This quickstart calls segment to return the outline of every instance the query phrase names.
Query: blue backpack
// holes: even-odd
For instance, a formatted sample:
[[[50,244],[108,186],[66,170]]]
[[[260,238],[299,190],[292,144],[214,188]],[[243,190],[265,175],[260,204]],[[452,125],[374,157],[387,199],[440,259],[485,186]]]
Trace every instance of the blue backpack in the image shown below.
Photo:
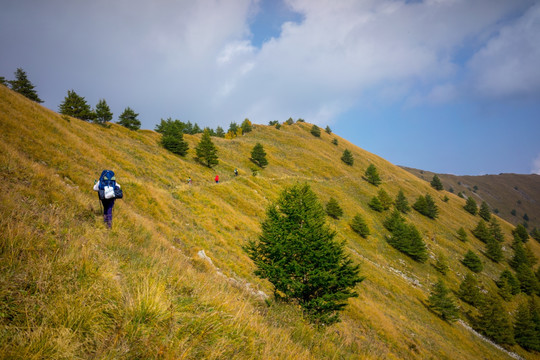
[[[106,186],[109,186],[116,190],[116,182],[114,172],[111,170],[103,170],[99,179],[98,193],[101,200],[105,199],[104,192]]]

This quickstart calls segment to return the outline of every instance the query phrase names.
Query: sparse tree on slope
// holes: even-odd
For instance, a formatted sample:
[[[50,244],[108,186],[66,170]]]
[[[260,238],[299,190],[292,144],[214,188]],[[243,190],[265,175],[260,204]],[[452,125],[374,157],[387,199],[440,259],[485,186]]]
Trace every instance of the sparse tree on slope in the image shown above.
[[[369,227],[363,218],[360,214],[356,214],[353,218],[350,225],[353,231],[354,231],[360,235],[361,237],[366,238],[370,233]]]
[[[108,105],[104,99],[100,99],[95,108],[95,117],[94,121],[99,124],[103,125],[107,122],[111,121],[113,118],[113,114],[110,109]]]
[[[352,166],[354,162],[354,159],[352,153],[347,149],[345,149],[341,158],[342,161],[346,164],[350,166]]]
[[[391,206],[393,201],[392,200],[392,199],[385,190],[381,188],[378,192],[378,197],[382,207],[383,207],[384,210],[388,210]]]
[[[481,299],[481,295],[477,280],[471,273],[467,273],[464,280],[461,282],[460,287],[458,293],[459,298],[469,304],[473,306],[478,306]]]
[[[492,237],[491,237],[487,240],[486,245],[486,256],[496,263],[498,263],[503,259],[503,255],[502,248],[500,242],[499,242]]]
[[[492,238],[491,234],[484,220],[480,219],[475,229],[473,230],[472,231],[473,235],[486,244],[490,238]]]
[[[243,135],[244,134],[251,132],[253,128],[252,125],[251,121],[247,118],[242,122],[241,127]]]
[[[59,111],[61,114],[70,116],[86,121],[90,121],[95,118],[95,113],[92,112],[90,105],[88,105],[84,97],[79,96],[76,92],[72,90],[68,90],[68,93],[63,102],[59,106]]]
[[[43,102],[39,97],[35,90],[35,86],[31,83],[27,76],[26,72],[21,68],[17,68],[15,72],[15,80],[8,81],[12,90],[17,92],[21,94],[27,98],[38,103],[42,103]]]
[[[395,208],[401,212],[405,214],[409,211],[410,211],[410,207],[408,203],[408,201],[404,194],[404,192],[400,189],[396,198],[395,203]]]
[[[443,190],[443,185],[439,177],[435,174],[432,179],[431,184],[432,187],[437,190]]]
[[[325,130],[327,134],[331,134],[332,132],[332,131],[329,126],[326,126]]]
[[[489,222],[491,219],[491,212],[488,205],[485,201],[483,201],[480,208],[479,213],[480,217],[484,219],[485,221]]]
[[[506,269],[504,269],[499,278],[496,282],[497,286],[501,288],[507,284],[509,285],[509,287],[511,295],[515,295],[520,293],[521,291],[519,280],[515,277],[514,276],[510,270]]]
[[[459,227],[461,228],[457,230],[457,235],[458,239],[462,241],[462,242],[466,242],[468,240],[468,236],[467,233],[463,227]]]
[[[446,321],[453,321],[457,320],[459,316],[458,309],[452,298],[449,296],[450,292],[442,280],[439,280],[434,286],[431,291],[430,295],[428,299],[428,306]]]
[[[219,163],[217,154],[217,150],[212,141],[209,132],[205,131],[202,136],[201,139],[196,148],[196,160],[207,167],[211,168]]]
[[[527,230],[524,225],[520,224],[519,224],[512,230],[512,234],[514,235],[514,238],[518,238],[519,239],[524,243],[528,241],[529,236],[527,232]]]
[[[313,125],[310,132],[311,132],[312,135],[316,137],[320,137],[321,136],[321,132],[320,128],[316,125]]]
[[[263,168],[268,165],[268,162],[266,158],[266,153],[262,145],[263,144],[257,143],[254,147],[251,153],[251,157],[250,160],[260,167]]]
[[[123,126],[131,130],[137,130],[141,127],[141,123],[137,118],[139,114],[135,113],[130,107],[127,107],[119,117],[119,119],[118,124]]]
[[[246,246],[246,250],[257,267],[256,275],[269,280],[275,288],[274,296],[290,300],[297,300],[312,322],[322,325],[328,325],[339,321],[339,312],[345,307],[348,298],[358,296],[353,287],[364,279],[359,276],[359,269],[344,252],[344,244],[334,241],[335,234],[325,223],[325,211],[308,184],[293,186],[284,190],[277,201],[268,207],[266,217],[262,224],[262,233],[257,241],[252,241]]]
[[[508,315],[497,296],[493,295],[488,295],[482,302],[480,309],[480,314],[476,322],[476,329],[492,340],[499,344],[514,345],[513,327]]]
[[[339,219],[343,215],[343,211],[336,199],[332,197],[330,199],[326,205],[326,211],[327,215],[335,219]]]
[[[466,201],[466,206],[465,204],[464,209],[468,212],[473,215],[476,215],[478,211],[478,208],[476,203],[474,199],[470,196],[469,196]]]
[[[372,164],[370,164],[366,170],[364,175],[365,175],[366,180],[373,185],[378,186],[381,182],[381,180],[376,167]]]
[[[435,203],[432,197],[428,193],[424,196],[419,196],[413,207],[416,210],[420,213],[434,220],[438,215],[438,208]]]
[[[532,317],[531,310],[531,301],[529,304],[525,303],[521,303],[518,308],[515,316],[514,331],[514,336],[517,343],[525,349],[530,350],[540,351],[540,329],[538,329]]]
[[[216,129],[215,133],[217,137],[223,138],[225,137],[225,133],[222,127],[220,126],[219,125]]]
[[[480,259],[475,253],[470,250],[469,250],[464,257],[462,261],[463,264],[471,270],[476,273],[482,271],[483,267],[483,265]]]

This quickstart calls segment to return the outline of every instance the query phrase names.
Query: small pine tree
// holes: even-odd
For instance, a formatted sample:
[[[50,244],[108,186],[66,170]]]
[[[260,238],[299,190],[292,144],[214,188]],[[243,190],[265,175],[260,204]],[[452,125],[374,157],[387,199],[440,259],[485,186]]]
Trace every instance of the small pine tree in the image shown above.
[[[484,201],[483,201],[480,208],[479,213],[480,217],[486,221],[490,221],[491,219],[491,211],[489,208],[488,204]]]
[[[518,238],[524,243],[528,241],[529,236],[527,230],[524,225],[520,224],[519,224],[512,230],[512,234],[514,235],[514,238]]]
[[[443,185],[439,177],[435,174],[432,179],[431,183],[430,183],[433,188],[439,191],[442,190],[443,190]]]
[[[497,286],[501,288],[503,287],[505,283],[509,285],[511,295],[515,295],[520,293],[521,291],[519,280],[515,277],[514,276],[510,270],[506,269],[502,271],[499,278],[496,282]]]
[[[413,224],[407,224],[403,221],[399,221],[400,216],[399,212],[395,211],[396,215],[392,214],[390,218],[385,221],[384,225],[388,228],[392,228],[391,232],[391,236],[387,238],[388,243],[395,248],[409,256],[414,260],[422,263],[426,261],[428,257],[427,252],[427,248],[419,232]]]
[[[507,313],[498,297],[490,293],[482,302],[479,309],[480,313],[479,317],[475,320],[475,328],[480,332],[492,340],[499,344],[514,345],[513,327]]]
[[[294,124],[294,120],[290,117],[289,119],[285,121],[286,126],[287,125],[291,125]]]
[[[384,210],[388,210],[391,206],[393,201],[392,200],[392,199],[385,190],[381,188],[378,192],[378,198],[380,202],[383,209]]]
[[[478,286],[478,282],[475,277],[471,273],[467,273],[463,281],[461,282],[458,293],[459,298],[469,304],[475,307],[479,305],[481,299],[481,295],[480,290]]]
[[[251,153],[251,157],[250,160],[260,167],[263,168],[268,165],[268,162],[266,158],[266,153],[262,145],[263,144],[257,143],[254,147]]]
[[[474,199],[470,196],[469,196],[466,201],[466,206],[465,204],[464,209],[468,212],[473,215],[476,215],[478,211],[478,208],[476,203]]]
[[[326,211],[327,215],[335,219],[339,219],[343,215],[343,211],[336,199],[332,197],[330,199],[326,205]]]
[[[87,103],[84,97],[79,96],[75,91],[69,90],[67,95],[64,100],[59,106],[59,111],[61,114],[70,116],[86,121],[91,121],[95,115],[92,111],[90,107]]]
[[[384,209],[381,203],[379,198],[377,196],[373,196],[368,204],[372,209],[378,212],[382,212]]]
[[[449,297],[450,292],[441,279],[433,286],[428,299],[428,306],[435,312],[443,319],[450,322],[458,320],[459,314],[458,309],[453,300],[450,296]]]
[[[517,343],[526,350],[540,351],[540,329],[538,329],[532,317],[530,303],[521,303],[518,307],[515,317],[514,328],[514,336]]]
[[[333,138],[332,143],[333,145],[337,146],[338,145],[338,141],[337,138]]]
[[[326,126],[325,130],[327,134],[331,134],[332,132],[331,128],[328,126]]]
[[[353,231],[354,231],[360,235],[361,237],[366,238],[370,233],[369,227],[363,218],[360,214],[356,214],[353,218],[350,225]]]
[[[525,264],[521,264],[516,271],[516,276],[519,281],[521,290],[525,294],[529,295],[533,294],[537,292],[539,288],[538,280],[532,269],[529,265]]]
[[[419,196],[413,207],[416,210],[420,213],[434,220],[438,215],[438,208],[435,203],[432,197],[428,193],[424,196]]]
[[[103,125],[107,122],[111,121],[113,118],[113,114],[110,109],[110,108],[106,102],[105,99],[100,99],[95,108],[95,117],[94,121],[99,124]]]
[[[497,217],[492,217],[489,226],[489,232],[491,236],[492,237],[496,240],[501,243],[505,241],[504,235],[503,233],[500,225],[496,218]]]
[[[436,261],[434,265],[433,265],[435,269],[443,275],[446,275],[449,269],[448,262],[444,254],[440,253],[439,253],[436,258]]]
[[[514,255],[510,261],[510,266],[515,270],[517,270],[521,265],[525,265],[530,266],[530,260],[528,256],[525,248],[521,242],[522,241],[515,241],[513,244]]]
[[[531,232],[530,236],[536,240],[536,241],[540,242],[540,230],[539,230],[535,227]]]
[[[490,259],[496,263],[498,263],[503,259],[503,255],[502,248],[500,242],[499,242],[492,237],[491,237],[487,240],[486,245],[486,256]]]
[[[297,301],[312,322],[321,325],[328,325],[339,321],[339,313],[346,305],[347,298],[358,296],[353,287],[364,279],[359,276],[359,267],[353,263],[345,253],[345,244],[334,240],[336,233],[326,225],[324,209],[309,186],[306,184],[293,186],[284,190],[277,201],[268,207],[265,220],[261,223],[262,233],[257,241],[250,241],[245,249],[257,268],[255,274],[270,281],[275,289],[274,296]]]
[[[311,132],[312,135],[316,137],[320,137],[321,136],[321,132],[320,128],[316,125],[313,125],[310,132]]]
[[[244,134],[251,132],[253,128],[251,121],[247,118],[242,122],[241,127],[243,135]]]
[[[472,231],[473,235],[486,244],[490,238],[492,238],[491,234],[484,220],[480,219],[475,229],[473,230]]]
[[[396,209],[404,214],[408,213],[411,209],[403,191],[403,190],[400,189],[396,197],[396,202],[395,200],[394,205]]]
[[[464,258],[461,262],[472,271],[476,273],[478,273],[482,271],[483,267],[483,265],[480,259],[475,253],[470,250],[469,250],[464,257]]]
[[[468,240],[468,236],[467,233],[463,227],[459,227],[461,228],[457,230],[457,236],[460,241],[465,242]]]
[[[141,123],[137,118],[139,114],[135,113],[130,107],[127,107],[119,117],[119,119],[118,124],[123,126],[131,130],[137,130],[141,127]]]
[[[366,180],[373,185],[377,186],[381,184],[381,180],[376,167],[372,164],[370,164],[366,170],[364,175],[365,175]]]
[[[39,97],[36,91],[35,92],[35,87],[28,78],[26,72],[21,68],[17,68],[14,74],[16,79],[8,82],[10,85],[12,90],[24,96],[29,99],[38,103],[44,103]]]
[[[208,131],[205,131],[202,136],[201,139],[196,148],[196,160],[207,167],[211,168],[219,163],[217,154],[217,150],[211,139]]]
[[[217,126],[215,133],[217,137],[223,138],[225,137],[225,133],[222,127],[221,126]]]
[[[354,162],[354,159],[352,153],[347,149],[345,149],[341,158],[342,161],[346,164],[350,166],[352,166]]]

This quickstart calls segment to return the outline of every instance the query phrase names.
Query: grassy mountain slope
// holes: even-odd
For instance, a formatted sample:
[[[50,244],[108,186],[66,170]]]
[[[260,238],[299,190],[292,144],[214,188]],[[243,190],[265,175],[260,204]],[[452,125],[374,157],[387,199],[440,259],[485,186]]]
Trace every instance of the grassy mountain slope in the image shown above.
[[[209,170],[193,161],[194,148],[201,136],[185,136],[191,147],[185,159],[171,154],[158,146],[160,135],[152,131],[131,131],[114,124],[108,128],[61,116],[0,86],[0,234],[0,354],[7,358],[92,358],[219,359],[223,358],[306,359],[322,358],[449,359],[508,358],[508,354],[473,334],[459,323],[449,324],[431,313],[425,305],[431,285],[440,277],[431,264],[434,260],[418,264],[386,244],[382,221],[388,215],[374,212],[366,205],[382,186],[393,198],[402,188],[411,204],[419,195],[432,194],[440,209],[439,220],[430,220],[413,211],[406,218],[420,229],[431,256],[439,252],[447,256],[451,270],[443,279],[454,292],[468,270],[459,262],[470,248],[480,255],[484,245],[475,239],[463,244],[456,239],[455,232],[461,226],[471,230],[479,220],[462,210],[464,200],[450,193],[448,203],[424,181],[334,135],[311,136],[309,124],[297,124],[276,128],[257,125],[250,134],[233,140],[212,138],[219,151],[220,164]],[[273,293],[270,284],[253,276],[254,266],[241,247],[250,239],[257,238],[267,205],[276,199],[283,187],[298,182],[308,182],[324,204],[334,196],[346,213],[341,220],[329,220],[354,261],[361,264],[361,274],[367,278],[357,288],[360,297],[350,300],[340,323],[320,332],[306,322],[296,305],[265,302],[257,291]],[[104,168],[114,169],[126,197],[116,202],[112,232],[104,227],[93,182]],[[270,165],[257,176],[251,176],[249,153],[258,141],[264,145]],[[495,290],[494,280],[506,266],[492,263],[482,256],[486,268],[478,277],[485,288]],[[372,231],[366,240],[353,233],[348,224],[356,212],[363,215]],[[384,182],[378,189],[361,178],[370,162],[376,165]],[[345,147],[353,153],[356,162],[351,168],[339,160]],[[506,237],[505,256],[510,258],[510,225],[502,221]],[[511,350],[528,359],[534,356],[515,345]],[[212,264],[197,255],[202,249],[212,260]],[[510,312],[516,311],[517,301],[505,304]],[[528,242],[538,258],[540,245]],[[221,178],[221,184],[212,183],[216,172]],[[232,174],[235,166],[241,173],[236,179]],[[330,143],[335,136],[339,141],[338,147]],[[193,178],[193,185],[186,185],[187,176]],[[473,310],[462,303],[462,311]]]
[[[461,192],[468,196],[472,195],[480,206],[482,201],[486,201],[494,211],[497,208],[499,216],[512,224],[516,225],[525,221],[523,217],[526,213],[529,219],[529,231],[536,227],[540,229],[540,175],[532,174],[508,174],[504,173],[497,175],[467,176],[459,176],[448,174],[437,174],[443,184],[445,189],[452,189],[456,194]],[[435,174],[431,172],[417,169],[402,167],[406,170],[426,181],[430,181]],[[512,210],[515,210],[515,215],[512,214]]]

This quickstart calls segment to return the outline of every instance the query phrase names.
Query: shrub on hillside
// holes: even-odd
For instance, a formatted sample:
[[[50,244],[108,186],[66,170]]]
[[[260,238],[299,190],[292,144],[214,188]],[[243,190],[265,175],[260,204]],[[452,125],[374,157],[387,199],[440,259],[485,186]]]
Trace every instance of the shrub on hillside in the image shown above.
[[[292,118],[288,118],[290,119],[286,120],[284,124],[289,125],[290,125],[294,124],[294,120]]]
[[[137,130],[141,127],[141,123],[137,118],[139,114],[135,113],[130,107],[127,107],[122,113],[119,117],[119,119],[118,124],[123,126],[131,130]]]
[[[325,131],[327,134],[331,134],[332,132],[331,128],[328,126],[326,126]]]
[[[268,165],[268,162],[266,158],[266,153],[262,145],[263,144],[257,143],[252,150],[250,160],[257,165],[262,168],[263,168]]]
[[[327,215],[335,219],[339,219],[343,215],[343,211],[336,199],[332,197],[330,199],[326,205],[326,211]]]
[[[466,206],[465,204],[464,209],[468,212],[473,215],[476,215],[478,211],[478,209],[477,205],[475,201],[472,197],[469,196],[466,201]]]
[[[316,137],[320,137],[321,136],[321,132],[320,128],[316,125],[313,125],[310,131],[312,135]]]
[[[465,254],[465,255],[463,260],[461,261],[463,265],[464,265],[474,272],[477,273],[481,272],[483,269],[483,265],[480,259],[475,253],[470,250]]]
[[[364,279],[359,276],[359,267],[353,263],[345,253],[345,244],[334,240],[336,233],[326,225],[324,209],[307,183],[306,185],[295,185],[284,190],[277,201],[268,207],[266,217],[262,223],[262,233],[257,241],[250,241],[245,248],[256,267],[256,275],[269,280],[274,287],[274,296],[297,301],[311,321],[320,325],[328,325],[339,321],[339,312],[346,306],[348,298],[358,296],[353,287]]]
[[[366,238],[370,233],[369,227],[363,218],[360,214],[356,214],[353,218],[350,224],[351,229],[361,236],[361,237]]]
[[[409,211],[410,211],[410,207],[407,199],[404,194],[403,190],[400,189],[400,190],[397,195],[394,204],[396,209],[402,213],[405,214]]]
[[[381,181],[377,168],[372,164],[370,164],[366,170],[364,175],[366,180],[373,185],[377,186],[380,185]]]
[[[338,141],[337,138],[333,138],[332,143],[332,144],[337,146],[338,145]]]
[[[346,164],[350,166],[352,166],[354,163],[354,159],[352,153],[347,149],[345,149],[341,158],[342,161]]]
[[[457,230],[457,237],[460,241],[465,242],[468,240],[468,236],[467,233],[463,227],[459,227],[461,228]]]
[[[403,221],[400,221],[395,219],[392,221],[385,222],[385,226],[390,225],[391,231],[391,236],[387,237],[387,242],[393,247],[409,256],[414,260],[423,263],[428,259],[427,248],[419,232],[413,224],[407,224]],[[399,213],[396,215],[400,217]]]
[[[414,209],[420,213],[434,220],[438,215],[438,208],[433,199],[428,193],[424,196],[419,196],[417,200],[413,206]]]
[[[443,185],[439,177],[435,174],[432,179],[431,183],[430,183],[433,188],[439,191],[442,190],[443,190]]]
[[[483,201],[480,208],[479,213],[478,213],[480,217],[486,221],[490,221],[491,219],[491,212],[488,205],[485,201]]]

